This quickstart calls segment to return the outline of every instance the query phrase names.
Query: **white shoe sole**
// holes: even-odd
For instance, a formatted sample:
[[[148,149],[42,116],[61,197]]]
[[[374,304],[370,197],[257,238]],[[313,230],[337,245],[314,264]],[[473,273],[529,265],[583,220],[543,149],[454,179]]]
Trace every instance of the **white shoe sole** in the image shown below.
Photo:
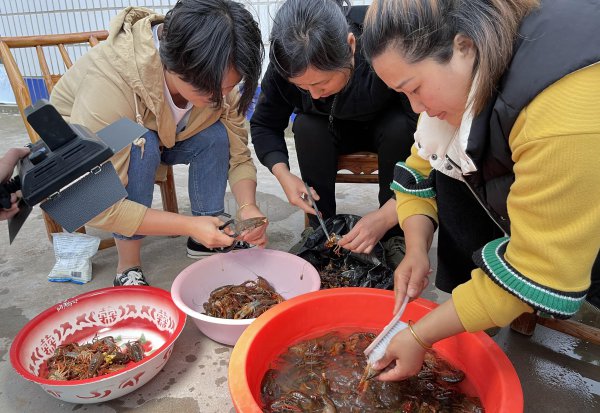
[[[187,249],[187,257],[193,259],[201,259],[215,254],[215,252],[201,252],[189,249]]]

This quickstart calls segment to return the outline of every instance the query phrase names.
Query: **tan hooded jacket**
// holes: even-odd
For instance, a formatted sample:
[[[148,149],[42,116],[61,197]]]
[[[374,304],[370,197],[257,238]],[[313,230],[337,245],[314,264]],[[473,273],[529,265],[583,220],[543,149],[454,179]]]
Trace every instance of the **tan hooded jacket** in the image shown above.
[[[237,113],[237,103],[240,96],[237,88],[227,95],[222,108],[192,108],[186,129],[176,134],[176,125],[164,94],[164,72],[158,51],[154,44],[151,26],[162,22],[165,17],[145,8],[129,7],[120,12],[111,22],[108,39],[95,47],[79,59],[64,75],[52,91],[50,101],[68,122],[83,125],[95,132],[123,117],[136,120],[136,100],[138,119],[146,128],[157,131],[163,146],[169,148],[174,146],[176,142],[187,139],[220,120],[227,130],[230,147],[230,161],[228,177],[230,186],[244,179],[256,180],[256,172],[247,143],[248,139],[244,116]],[[136,233],[148,208],[140,204],[127,200],[122,200],[108,209],[87,224],[94,227],[130,236]],[[128,146],[111,158],[122,182],[126,186],[130,152]]]

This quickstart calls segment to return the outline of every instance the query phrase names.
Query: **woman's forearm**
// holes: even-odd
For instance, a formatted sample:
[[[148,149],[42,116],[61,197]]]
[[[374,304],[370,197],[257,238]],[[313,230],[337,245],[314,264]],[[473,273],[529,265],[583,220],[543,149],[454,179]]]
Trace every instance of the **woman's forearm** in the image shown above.
[[[430,345],[445,338],[464,332],[465,330],[460,320],[452,299],[451,298],[427,314],[416,323],[413,327],[416,334],[426,343]]]
[[[135,234],[148,235],[170,235],[191,236],[193,222],[192,221],[192,217],[154,209],[148,208],[141,223]]]
[[[256,181],[249,179],[242,179],[234,184],[231,189],[234,196],[239,207],[246,205],[256,205]]]
[[[402,226],[405,236],[405,240],[407,253],[413,250],[418,250],[428,252],[431,246],[433,240],[434,226],[429,217],[425,215],[414,215],[405,219]]]
[[[386,231],[392,228],[398,224],[398,218],[396,212],[396,199],[390,198],[385,204],[380,207],[378,211],[378,215],[385,223]]]
[[[179,235],[191,237],[198,242],[209,248],[221,247],[231,245],[233,238],[223,232],[218,227],[224,223],[219,218],[210,216],[187,216],[154,209],[147,209],[142,223],[136,232],[137,234],[148,235]]]

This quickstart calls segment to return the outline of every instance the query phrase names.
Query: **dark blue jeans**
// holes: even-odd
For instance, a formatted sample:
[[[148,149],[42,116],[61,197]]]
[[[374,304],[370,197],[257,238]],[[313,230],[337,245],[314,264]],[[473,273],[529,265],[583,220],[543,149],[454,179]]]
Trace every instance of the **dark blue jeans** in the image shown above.
[[[140,147],[132,145],[130,155],[130,162],[128,172],[127,199],[150,207],[152,203],[156,170],[161,162],[168,165],[185,164],[189,165],[188,191],[190,199],[192,214],[196,216],[216,216],[224,212],[224,197],[226,189],[229,166],[229,142],[226,130],[219,120],[212,125],[186,140],[177,143],[171,148],[163,148],[161,153],[159,139],[156,131],[148,131],[145,136],[146,141],[143,154]],[[129,238],[117,233],[112,235],[118,239],[141,239],[144,235],[135,235]]]

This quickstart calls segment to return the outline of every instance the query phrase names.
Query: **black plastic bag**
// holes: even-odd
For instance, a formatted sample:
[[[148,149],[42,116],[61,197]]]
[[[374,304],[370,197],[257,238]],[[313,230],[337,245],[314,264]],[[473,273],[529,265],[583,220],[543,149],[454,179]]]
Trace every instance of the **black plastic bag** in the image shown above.
[[[362,217],[349,214],[339,214],[326,220],[325,225],[329,234],[324,233],[323,229],[319,227],[306,238],[303,245],[293,248],[295,254],[311,263],[321,275],[321,289],[349,286],[354,287],[367,287],[393,290],[393,270],[386,265],[384,250],[382,245],[379,241],[370,254],[357,254],[344,249],[338,249],[330,248],[325,245],[329,235],[333,232],[341,236],[349,232]]]

